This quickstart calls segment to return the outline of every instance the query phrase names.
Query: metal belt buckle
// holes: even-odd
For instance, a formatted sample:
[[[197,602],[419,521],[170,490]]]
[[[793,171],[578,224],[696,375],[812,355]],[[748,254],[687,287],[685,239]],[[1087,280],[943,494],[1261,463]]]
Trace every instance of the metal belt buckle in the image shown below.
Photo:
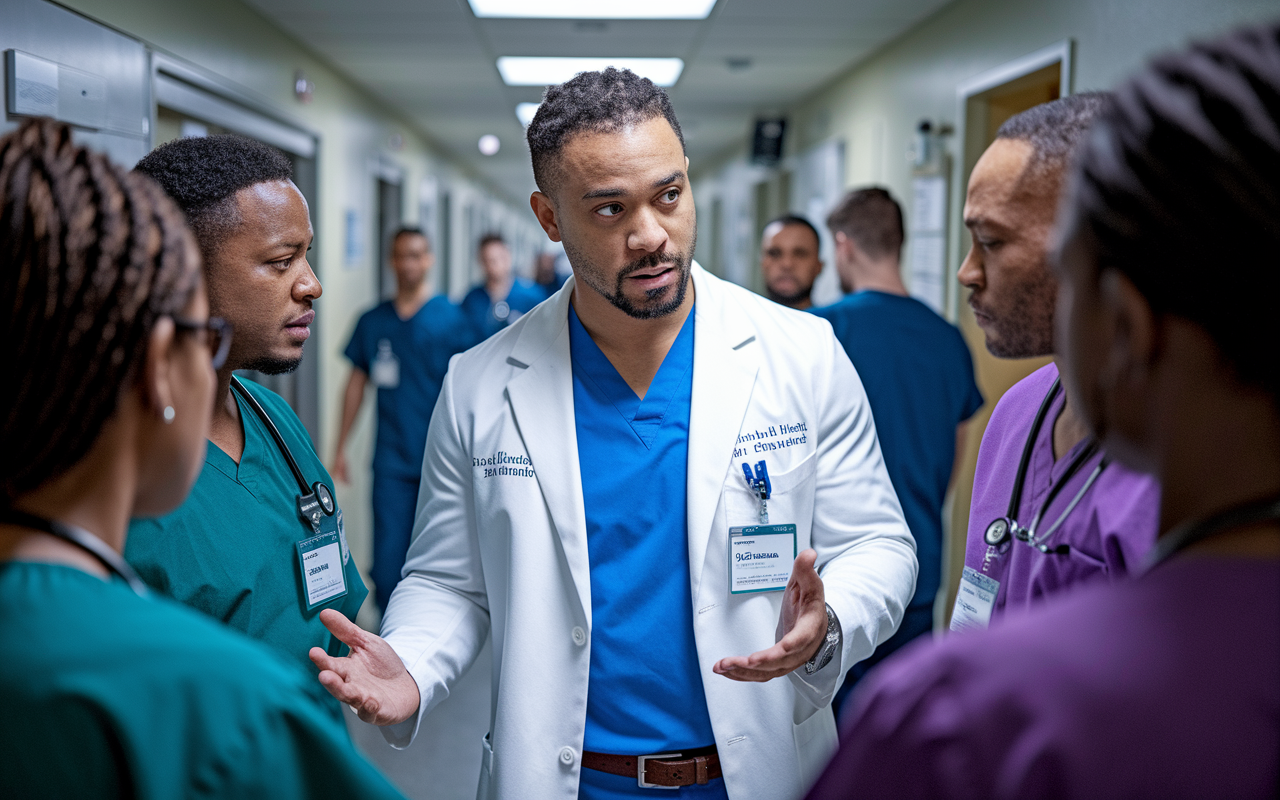
[[[676,758],[682,757],[682,753],[668,753],[662,754],[641,755],[637,757],[637,779],[639,788],[646,788],[672,790],[677,790],[682,787],[677,786],[666,786],[648,783],[645,780],[646,761],[653,759]]]

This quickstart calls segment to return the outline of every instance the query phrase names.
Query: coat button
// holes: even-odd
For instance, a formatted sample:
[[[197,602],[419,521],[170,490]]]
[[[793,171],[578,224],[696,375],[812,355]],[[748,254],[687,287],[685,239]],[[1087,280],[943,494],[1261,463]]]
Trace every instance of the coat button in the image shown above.
[[[561,762],[566,765],[571,765],[575,762],[576,754],[572,748],[566,746],[561,749],[559,753],[559,757]]]
[[[587,640],[586,631],[581,627],[574,627],[572,631],[572,636],[574,643],[580,646],[584,645]]]

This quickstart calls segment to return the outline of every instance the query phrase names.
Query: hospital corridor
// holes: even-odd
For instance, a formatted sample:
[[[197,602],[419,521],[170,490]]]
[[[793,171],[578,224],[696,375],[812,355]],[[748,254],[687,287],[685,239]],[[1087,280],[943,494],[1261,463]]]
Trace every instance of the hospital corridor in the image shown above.
[[[1274,798],[1280,795],[1280,377],[1275,319],[1280,270],[1280,0],[0,0],[5,112],[0,124],[0,362],[8,376],[0,446],[0,798],[408,798],[412,800],[803,800],[930,798]]]

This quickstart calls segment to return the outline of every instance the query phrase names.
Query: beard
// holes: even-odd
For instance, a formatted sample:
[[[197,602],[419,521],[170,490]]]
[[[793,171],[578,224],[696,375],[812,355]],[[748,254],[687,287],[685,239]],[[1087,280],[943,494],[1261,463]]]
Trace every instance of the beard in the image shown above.
[[[787,306],[793,306],[809,299],[811,296],[812,289],[799,289],[790,293],[780,293],[776,291],[771,287],[766,286],[766,292],[769,298],[776,303]]]
[[[269,356],[262,356],[244,364],[240,369],[255,371],[265,375],[279,375],[291,373],[297,369],[302,361],[301,357],[294,359],[282,359]]]
[[[1049,355],[1054,352],[1054,311],[1056,303],[1057,283],[1046,266],[1034,278],[1011,289],[1006,308],[995,312],[983,308],[990,320],[989,324],[994,334],[985,336],[987,349],[995,357],[1009,359],[1027,358]]]
[[[654,319],[672,314],[682,306],[686,296],[691,274],[692,253],[696,245],[696,230],[688,251],[683,253],[655,252],[627,264],[617,275],[612,287],[605,273],[567,240],[563,241],[565,249],[577,278],[605,298],[615,307],[634,319]],[[662,264],[670,264],[677,274],[677,282],[672,293],[669,286],[646,291],[644,300],[634,301],[623,293],[626,278],[635,273]]]

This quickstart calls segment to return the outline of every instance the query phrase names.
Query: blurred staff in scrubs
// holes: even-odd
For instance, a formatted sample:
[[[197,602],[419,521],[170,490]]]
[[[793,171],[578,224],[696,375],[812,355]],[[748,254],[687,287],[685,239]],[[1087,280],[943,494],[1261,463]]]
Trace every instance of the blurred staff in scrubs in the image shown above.
[[[1163,486],[1159,540],[1136,579],[1094,584],[1007,619],[998,627],[912,650],[874,674],[843,729],[843,748],[811,798],[875,797],[920,798],[1275,798],[1280,787],[1280,365],[1275,355],[1275,299],[1280,293],[1280,81],[1280,25],[1238,33],[1161,60],[1121,88],[1082,149],[1059,225],[1057,333],[1066,390],[1084,422],[1119,461],[1157,476]]]
[[[996,405],[984,433],[977,460],[963,572],[950,624],[952,631],[983,628],[1006,613],[1098,577],[1122,578],[1140,562],[1155,540],[1160,488],[1150,477],[1113,462],[1084,424],[1071,398],[1061,391],[1057,361],[1037,370],[1008,390]],[[971,172],[963,218],[974,240],[957,278],[971,290],[969,301],[990,352],[998,358],[1058,357],[1053,340],[1054,305],[1059,282],[1049,266],[1050,235],[1071,152],[1082,140],[1107,99],[1105,94],[1085,93],[1038,105],[1007,120]]]
[[[901,278],[900,254],[904,239],[903,216],[898,202],[882,187],[867,187],[847,193],[826,220],[835,241],[835,265],[845,297],[839,303],[812,310],[817,315],[828,320],[866,387],[886,465],[916,543],[919,570],[915,592],[898,631],[869,658],[853,666],[833,705],[838,713],[850,691],[867,672],[909,642],[932,631],[934,602],[941,582],[943,506],[963,451],[967,421],[984,403],[975,381],[971,354],[960,332],[925,304],[910,296]]]
[[[342,415],[334,462],[334,475],[345,484],[350,481],[345,446],[363,401],[366,388],[371,382],[377,391],[377,430],[373,464],[374,557],[371,569],[377,604],[383,611],[401,573],[413,525],[427,429],[451,356],[468,348],[473,342],[467,322],[456,305],[443,295],[431,299],[428,279],[434,260],[429,240],[419,228],[405,227],[393,234],[390,261],[398,283],[395,297],[362,314],[344,353],[353,365],[343,398]]]
[[[232,376],[239,368],[280,375],[299,365],[322,288],[306,258],[313,237],[306,201],[291,180],[291,164],[279,151],[241,136],[184,138],[159,147],[135,167],[161,184],[186,215],[201,250],[212,313],[231,322],[237,334],[218,376],[205,468],[185,503],[170,514],[132,522],[126,557],[152,587],[278,649],[308,674],[314,674],[306,654],[313,646],[342,651],[317,617],[321,608],[331,608],[353,620],[368,593],[347,546],[341,511],[333,496],[333,484],[300,420],[282,398],[256,383]],[[320,698],[335,716],[341,716],[341,705],[319,692]]]
[[[153,182],[73,144],[68,127],[39,119],[0,140],[0,323],[5,343],[0,362],[11,383],[0,429],[0,638],[8,645],[0,666],[0,746],[4,797],[297,798],[324,796],[394,798],[400,795],[352,748],[342,727],[316,706],[301,674],[264,647],[146,590],[121,556],[129,515],[166,513],[180,503],[200,472],[216,382],[211,362],[225,357],[230,328],[209,316],[198,251],[178,209]]]
[[[824,266],[819,256],[820,238],[817,229],[805,218],[794,215],[786,215],[767,223],[762,236],[761,267],[767,295],[773,301],[791,308],[805,310],[812,307],[811,295],[814,283]]]
[[[461,307],[472,324],[477,342],[489,337],[511,324],[547,297],[547,291],[515,277],[512,270],[512,253],[500,234],[492,233],[482,237],[476,253],[484,276],[484,282],[470,290],[462,300]]]

